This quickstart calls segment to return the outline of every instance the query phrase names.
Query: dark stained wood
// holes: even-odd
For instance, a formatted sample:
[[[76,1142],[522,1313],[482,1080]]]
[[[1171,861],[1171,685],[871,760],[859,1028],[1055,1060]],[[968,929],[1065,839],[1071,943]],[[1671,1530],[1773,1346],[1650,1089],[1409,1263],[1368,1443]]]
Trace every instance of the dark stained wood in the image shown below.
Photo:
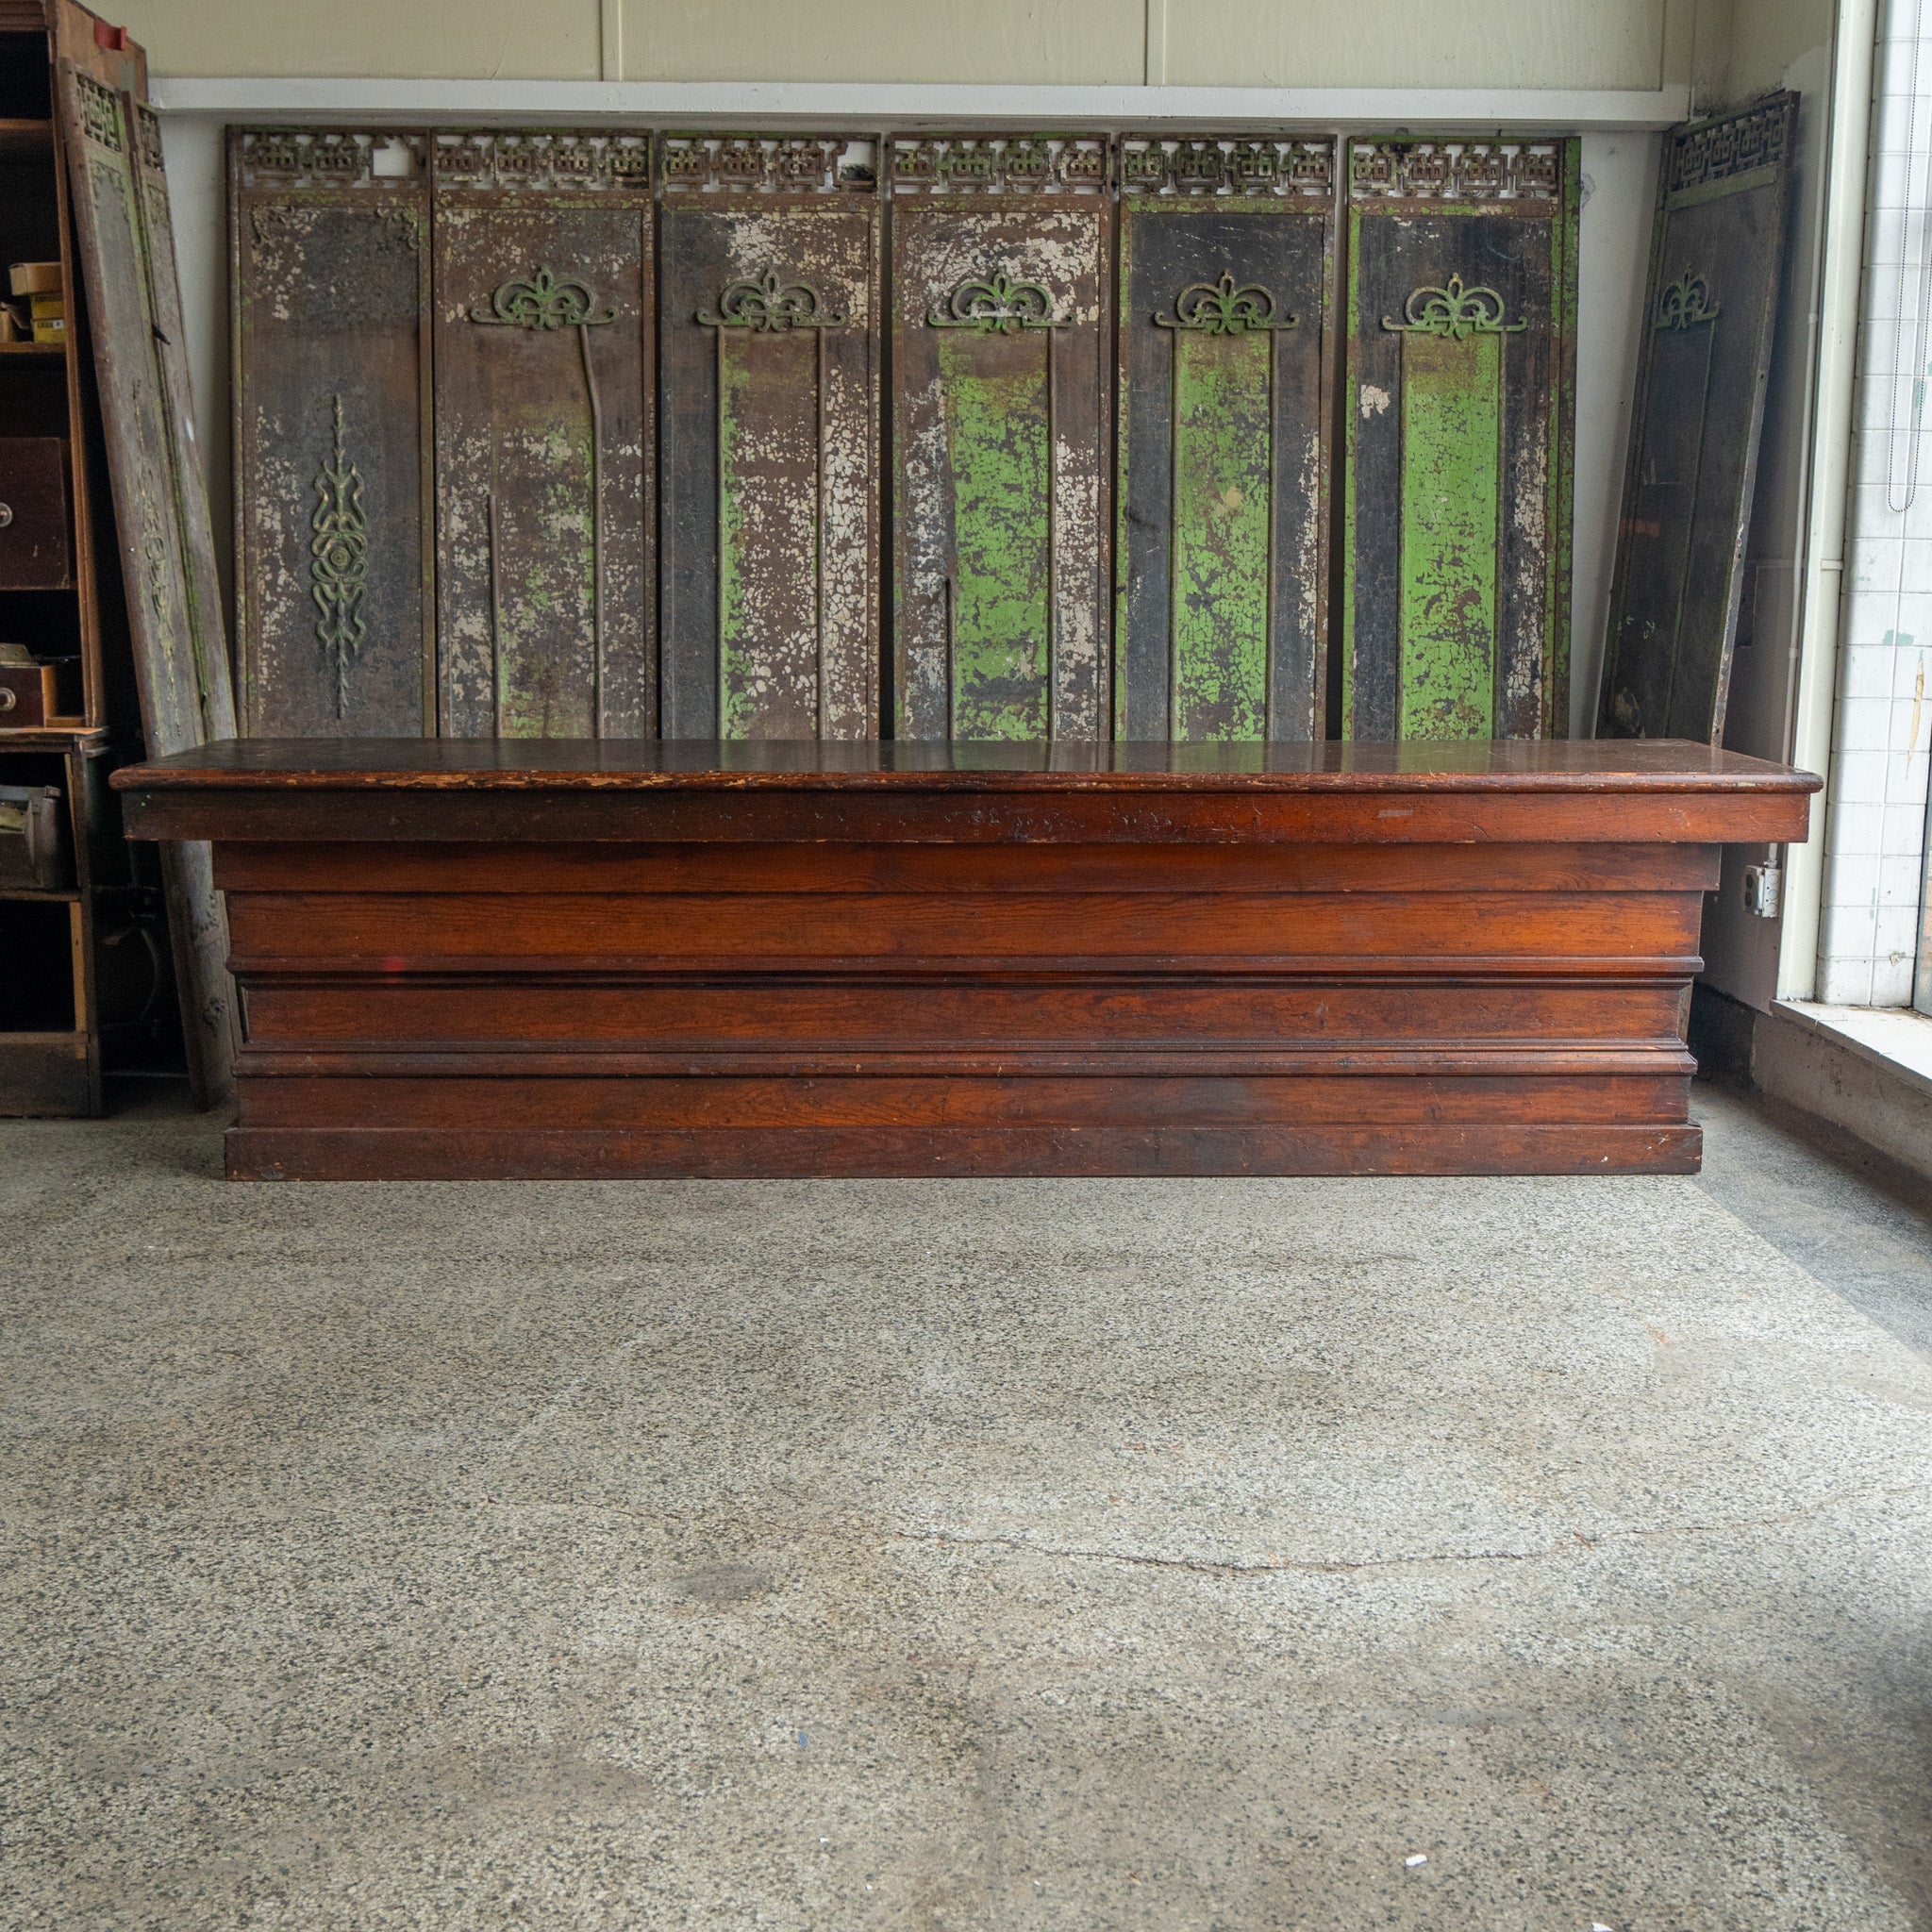
[[[340,741],[228,743],[116,775],[135,835],[215,839],[249,1024],[228,1167],[238,1178],[759,1174],[1596,1172],[1695,1168],[1683,1032],[1704,892],[1715,882],[1720,843],[1801,839],[1818,780],[1728,752],[1660,741],[1262,745]]]
[[[1660,182],[1598,724],[1601,734],[1716,739],[1722,735],[1739,614],[1757,448],[1770,368],[1799,96],[1786,92],[1734,114],[1675,129],[1668,142]]]
[[[429,140],[419,133],[236,128],[229,135],[237,653],[243,730],[272,737],[343,737],[437,731],[434,527],[430,423],[431,283]]]

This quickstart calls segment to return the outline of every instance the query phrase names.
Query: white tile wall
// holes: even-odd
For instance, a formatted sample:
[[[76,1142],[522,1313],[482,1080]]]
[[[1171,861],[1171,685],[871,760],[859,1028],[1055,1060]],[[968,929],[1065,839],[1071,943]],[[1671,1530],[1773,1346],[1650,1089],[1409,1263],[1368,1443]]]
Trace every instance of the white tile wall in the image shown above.
[[[1920,0],[1893,0],[1884,10],[1874,82],[1874,146],[1870,177],[1861,332],[1836,726],[1826,806],[1826,860],[1821,934],[1819,998],[1839,1005],[1910,1005],[1925,897],[1928,748],[1932,743],[1932,8]]]

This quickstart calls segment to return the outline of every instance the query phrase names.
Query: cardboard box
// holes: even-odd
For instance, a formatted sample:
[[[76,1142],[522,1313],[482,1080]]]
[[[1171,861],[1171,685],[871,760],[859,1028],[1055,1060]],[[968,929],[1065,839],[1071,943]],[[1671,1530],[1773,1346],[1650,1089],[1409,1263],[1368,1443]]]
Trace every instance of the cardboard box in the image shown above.
[[[9,268],[10,292],[15,295],[61,294],[64,287],[61,263],[57,261],[14,263]]]

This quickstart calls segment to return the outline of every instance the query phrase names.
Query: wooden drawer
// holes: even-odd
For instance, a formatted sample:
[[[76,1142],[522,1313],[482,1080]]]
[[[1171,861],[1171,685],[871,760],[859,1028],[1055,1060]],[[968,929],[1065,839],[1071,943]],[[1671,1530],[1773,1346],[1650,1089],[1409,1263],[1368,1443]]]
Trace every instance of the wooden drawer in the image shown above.
[[[67,444],[61,438],[0,438],[0,590],[62,590],[73,586],[73,557],[68,502]]]

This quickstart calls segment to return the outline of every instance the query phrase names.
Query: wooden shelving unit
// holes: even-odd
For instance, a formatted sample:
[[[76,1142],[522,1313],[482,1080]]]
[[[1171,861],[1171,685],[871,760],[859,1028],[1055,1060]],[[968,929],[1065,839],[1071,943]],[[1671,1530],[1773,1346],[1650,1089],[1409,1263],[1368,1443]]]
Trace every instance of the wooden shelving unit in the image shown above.
[[[71,835],[72,880],[56,889],[0,884],[0,1114],[90,1115],[101,1111],[104,1074],[115,1067],[164,1070],[179,1049],[171,1036],[173,1001],[163,904],[151,850],[125,843],[108,773],[140,750],[139,724],[92,361],[83,352],[86,330],[50,77],[50,32],[38,6],[0,0],[0,274],[13,261],[60,259],[66,283],[68,341],[0,343],[0,438],[58,437],[66,444],[73,559],[69,585],[57,589],[0,588],[0,639],[63,666],[62,715],[0,732],[0,785],[58,788]]]

